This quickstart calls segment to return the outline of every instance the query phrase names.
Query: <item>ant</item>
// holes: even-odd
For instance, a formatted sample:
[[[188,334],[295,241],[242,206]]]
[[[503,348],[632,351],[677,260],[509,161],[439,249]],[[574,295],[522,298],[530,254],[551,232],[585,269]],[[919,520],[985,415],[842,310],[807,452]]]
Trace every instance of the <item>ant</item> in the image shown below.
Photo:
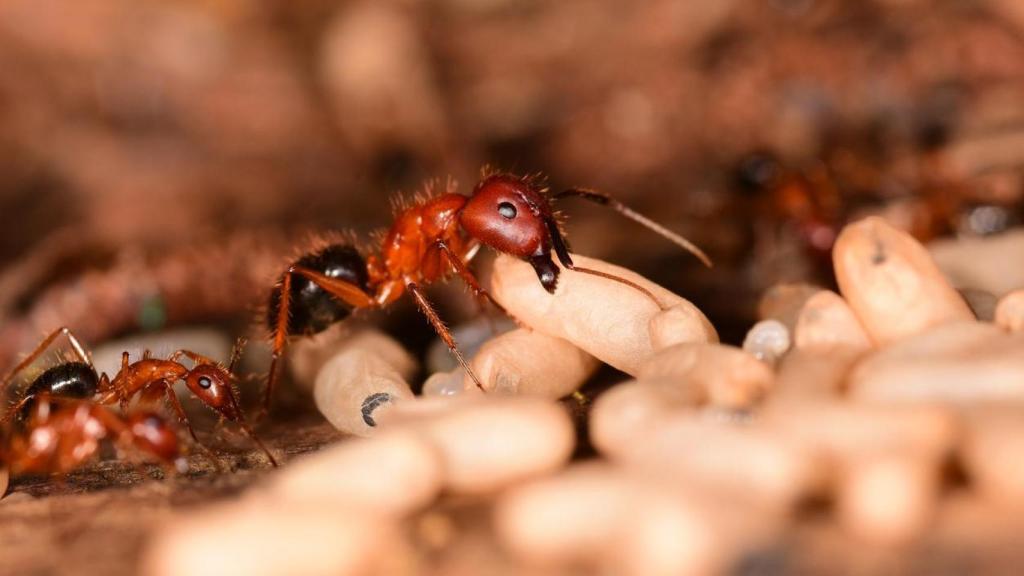
[[[141,412],[126,416],[121,416],[90,400],[62,397],[42,393],[37,395],[26,415],[22,426],[8,436],[0,451],[0,461],[9,466],[11,474],[67,474],[96,456],[103,441],[111,441],[120,452],[132,451],[148,455],[181,473],[187,472],[187,461],[181,454],[177,433],[169,423],[154,412]]]
[[[624,278],[577,266],[573,262],[552,202],[568,197],[578,197],[607,206],[695,254],[706,265],[712,265],[707,256],[692,243],[603,193],[576,187],[551,196],[538,177],[486,172],[469,197],[455,192],[451,180],[443,194],[432,194],[431,186],[410,205],[397,207],[393,224],[381,241],[379,252],[364,258],[353,245],[336,242],[297,258],[285,271],[270,294],[266,320],[271,334],[273,352],[264,399],[264,414],[268,411],[277,375],[277,365],[290,336],[313,335],[344,319],[354,310],[388,306],[407,292],[479,389],[484,388],[457,347],[456,342],[424,294],[423,286],[457,274],[476,296],[505,311],[479,283],[467,265],[482,245],[530,262],[545,290],[554,294],[560,271],[551,256],[553,250],[563,268],[610,279],[631,286],[658,302],[648,290]]]
[[[138,396],[140,403],[149,404],[164,398],[197,445],[202,446],[185,412],[174,391],[174,383],[184,381],[190,392],[204,404],[219,414],[222,419],[236,423],[267,456],[273,466],[277,467],[277,461],[248,425],[238,404],[233,386],[235,367],[241,355],[242,341],[236,343],[227,368],[204,356],[187,350],[178,350],[165,359],[150,358],[149,350],[145,351],[141,360],[130,362],[128,352],[123,352],[120,370],[111,378],[105,373],[98,375],[89,356],[76,336],[65,326],[49,334],[0,384],[0,389],[6,389],[15,376],[35,361],[62,335],[67,338],[77,359],[51,367],[35,378],[0,422],[23,414],[40,396],[48,396],[84,400],[93,400],[99,405],[119,404],[125,413],[131,399]],[[183,357],[194,363],[191,369],[178,362]]]

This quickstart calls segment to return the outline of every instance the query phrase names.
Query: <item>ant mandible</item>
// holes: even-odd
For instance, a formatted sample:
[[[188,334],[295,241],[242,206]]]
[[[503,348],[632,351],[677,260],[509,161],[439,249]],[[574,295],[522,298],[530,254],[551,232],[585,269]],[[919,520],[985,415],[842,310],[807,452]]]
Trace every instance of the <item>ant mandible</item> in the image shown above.
[[[84,400],[91,399],[99,404],[106,405],[118,403],[125,413],[132,398],[138,397],[140,403],[149,404],[164,398],[197,445],[202,446],[174,390],[174,383],[183,380],[190,392],[205,405],[219,414],[223,419],[237,424],[266,455],[273,466],[277,467],[277,461],[248,425],[237,401],[233,385],[235,367],[241,355],[242,341],[238,342],[234,348],[229,365],[225,368],[212,359],[187,350],[178,350],[165,359],[151,358],[148,349],[141,360],[130,362],[128,352],[123,352],[120,370],[111,378],[105,373],[98,375],[83,345],[68,328],[62,327],[48,335],[0,384],[0,390],[5,390],[15,376],[34,362],[62,335],[67,338],[77,359],[51,367],[34,379],[17,402],[8,411],[1,421],[7,421],[23,412],[41,395]],[[184,357],[194,363],[191,369],[178,361]]]
[[[181,454],[177,433],[163,418],[153,412],[140,412],[126,416],[121,416],[90,400],[63,398],[44,393],[36,395],[21,427],[9,434],[0,448],[0,461],[8,466],[10,474],[67,474],[95,457],[103,441],[110,440],[120,452],[129,450],[148,455],[181,473],[187,472],[187,462]]]
[[[610,279],[631,286],[658,302],[648,290],[624,278],[577,266],[573,262],[552,202],[567,197],[579,197],[611,208],[696,255],[706,266],[712,263],[697,246],[603,193],[576,187],[551,196],[537,177],[521,177],[501,172],[486,174],[469,196],[456,193],[451,182],[443,194],[428,194],[399,210],[377,253],[365,258],[350,244],[334,243],[299,258],[288,267],[271,292],[266,320],[271,333],[273,353],[264,400],[264,412],[268,411],[277,376],[277,366],[290,336],[310,336],[347,317],[355,309],[384,307],[408,292],[448,348],[478,387],[484,388],[457,347],[456,342],[424,294],[422,286],[444,279],[453,274],[458,275],[476,295],[504,311],[478,282],[467,265],[482,245],[530,262],[545,290],[554,294],[560,271],[551,256],[552,250],[564,268]]]

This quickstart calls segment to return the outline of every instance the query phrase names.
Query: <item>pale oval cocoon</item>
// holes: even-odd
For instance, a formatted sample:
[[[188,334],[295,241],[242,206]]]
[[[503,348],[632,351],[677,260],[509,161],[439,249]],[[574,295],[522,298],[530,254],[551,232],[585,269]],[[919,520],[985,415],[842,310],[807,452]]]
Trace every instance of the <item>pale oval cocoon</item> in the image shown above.
[[[727,545],[717,518],[691,503],[688,498],[650,482],[646,482],[607,465],[585,464],[574,467],[559,475],[515,488],[499,499],[494,514],[495,530],[502,545],[529,566],[551,569],[582,566],[618,574],[647,576],[714,573],[726,554]]]
[[[389,415],[385,427],[406,428],[428,440],[435,446],[443,461],[446,490],[458,493],[486,493],[531,477],[544,474],[561,467],[569,460],[575,446],[575,431],[567,411],[555,402],[540,398],[518,397],[479,396],[471,398],[434,399],[420,411],[415,407],[423,401],[406,402],[399,413]]]
[[[395,527],[381,516],[353,511],[289,505],[275,505],[271,502],[247,500],[243,502],[216,506],[175,518],[158,532],[155,540],[143,556],[141,572],[150,576],[216,576],[235,575],[258,576],[284,576],[295,574],[310,576],[331,576],[366,573],[404,545]]]
[[[316,376],[327,362],[342,351],[359,349],[369,351],[375,354],[393,368],[402,378],[407,380],[415,374],[419,364],[401,344],[387,334],[372,328],[364,328],[353,331],[344,323],[338,323],[325,331],[308,338],[297,339],[291,347],[288,364],[293,380],[305,389],[312,389]]]
[[[1024,461],[1020,456],[1024,450],[1024,410],[1019,406],[982,406],[967,411],[966,439],[962,451],[962,459],[969,476],[983,494],[995,502],[1019,505],[1024,502]]]
[[[698,308],[688,301],[685,300],[671,307],[656,313],[650,320],[650,332],[652,344],[655,351],[680,343],[717,343],[719,339],[717,332],[710,322]]]
[[[1024,289],[1013,291],[1003,296],[998,303],[995,312],[995,323],[1002,328],[1011,332],[1024,332]]]
[[[758,360],[773,365],[788,352],[791,346],[790,330],[780,321],[773,319],[758,321],[747,333],[742,346],[743,351],[749,354]]]
[[[796,349],[819,351],[840,347],[856,350],[866,350],[872,347],[871,340],[855,314],[843,298],[831,291],[822,290],[807,299],[797,316],[794,332],[794,345]]]
[[[675,380],[684,385],[703,391],[706,401],[711,405],[729,408],[747,408],[759,402],[773,386],[774,374],[770,367],[738,348],[717,344],[679,344],[660,351],[643,363],[638,372],[639,379],[664,380]]]
[[[835,462],[851,462],[866,455],[898,451],[937,463],[953,451],[962,436],[959,422],[952,410],[936,406],[879,405],[848,402],[839,399],[825,400],[821,399],[775,405],[769,404],[761,414],[761,423],[786,438],[810,448]]]
[[[314,454],[303,456],[289,463],[288,467],[272,476],[267,489],[277,501],[326,506],[334,505],[349,508],[365,508],[370,512],[400,517],[424,506],[436,498],[443,483],[443,467],[440,457],[430,443],[407,432],[385,433],[371,438],[344,441]]]
[[[941,326],[877,351],[863,358],[854,368],[849,377],[849,395],[859,400],[888,402],[975,403],[985,401],[1024,401],[1024,334],[1007,334],[991,323],[961,322]]]
[[[792,332],[796,324],[798,315],[807,300],[824,289],[819,286],[805,283],[785,283],[772,286],[763,294],[758,304],[758,316],[760,320],[774,319],[784,324]]]
[[[833,251],[833,261],[840,291],[874,342],[885,344],[948,322],[973,320],[974,316],[964,300],[949,284],[923,246],[911,237],[877,217],[870,217],[845,227],[836,241]]]
[[[740,545],[736,542],[727,542],[718,532],[722,529],[712,524],[718,519],[697,509],[680,497],[641,486],[635,488],[636,502],[621,539],[622,552],[618,563],[620,567],[616,572],[632,576],[672,576],[722,573],[729,548]]]
[[[782,403],[792,401],[800,402],[813,399],[824,399],[838,397],[849,373],[856,362],[863,354],[859,350],[841,347],[837,347],[825,350],[793,350],[783,358],[778,368],[774,388],[768,400],[769,403]]]
[[[479,390],[471,380],[468,388],[465,381],[466,377],[465,369],[457,368],[453,370],[445,372],[437,372],[430,375],[424,383],[421,392],[421,397],[453,397],[465,394],[479,394]]]
[[[1015,263],[1020,262],[1020,256],[1024,251],[1024,229],[1017,227],[1005,232],[991,235],[972,237],[968,235],[938,239],[929,244],[928,249],[936,264],[957,288],[968,288],[1000,295],[1024,287],[1024,269]]]
[[[339,430],[360,436],[370,436],[376,431],[377,419],[395,403],[412,399],[413,393],[404,379],[389,363],[373,352],[362,348],[345,349],[327,361],[317,376],[314,386],[314,400],[321,413]]]
[[[527,263],[502,254],[495,261],[492,279],[492,294],[513,317],[530,328],[567,340],[606,363],[628,374],[635,375],[643,361],[651,356],[655,349],[650,327],[653,317],[662,312],[662,307],[669,308],[685,302],[682,298],[629,270],[573,254],[575,265],[615,275],[640,285],[652,292],[659,302],[655,302],[642,292],[616,281],[562,268],[555,294],[549,294],[540,283],[533,268]],[[690,332],[700,335],[710,323],[701,314],[699,319],[693,317]],[[716,334],[704,334],[704,342],[717,339]]]
[[[635,437],[636,441],[614,456],[617,461],[684,481],[742,494],[773,508],[787,507],[809,491],[817,489],[821,481],[821,471],[812,452],[800,445],[788,441],[769,429],[755,425],[740,425],[712,420],[704,415],[674,413],[659,420],[658,425]]]
[[[670,413],[694,407],[705,399],[704,392],[691,387],[678,385],[675,381],[647,381],[630,382],[617,385],[598,396],[590,411],[589,418],[590,441],[602,454],[611,455],[620,453],[630,445],[642,431],[658,426],[658,420]]]
[[[604,464],[585,464],[575,466],[558,475],[515,487],[499,498],[494,511],[494,523],[497,536],[504,547],[530,565],[553,566],[574,563],[604,563],[608,561],[610,548],[614,548],[624,520],[629,515],[634,497],[633,488],[615,468]]]
[[[920,460],[913,453],[897,452],[866,457],[846,468],[839,490],[836,507],[840,523],[856,537],[869,542],[892,545],[903,544],[919,535],[926,529],[935,509],[938,498],[938,471],[934,463]]]
[[[471,366],[487,391],[502,394],[536,396],[556,399],[567,395],[578,389],[596,370],[600,364],[598,360],[568,341],[534,330],[519,328],[495,337],[484,344],[471,362]],[[466,376],[464,382],[464,387],[475,389],[475,384]]]

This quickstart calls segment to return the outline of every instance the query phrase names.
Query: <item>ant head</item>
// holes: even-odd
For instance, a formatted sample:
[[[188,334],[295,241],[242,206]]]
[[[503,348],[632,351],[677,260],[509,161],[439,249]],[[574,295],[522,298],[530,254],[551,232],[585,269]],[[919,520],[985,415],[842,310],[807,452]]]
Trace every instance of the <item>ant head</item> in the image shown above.
[[[571,266],[567,249],[548,201],[541,189],[528,179],[505,174],[494,174],[483,179],[476,187],[460,214],[460,223],[469,236],[498,251],[529,261],[533,267],[546,290],[554,292],[557,282],[559,270],[550,256],[551,250],[555,250],[564,265]]]
[[[153,412],[141,412],[129,416],[127,420],[132,437],[133,444],[139,449],[177,467],[180,472],[184,460],[181,455],[177,432],[165,419]]]
[[[238,421],[240,417],[232,386],[232,374],[217,364],[198,364],[185,375],[185,382],[190,391],[205,404],[216,411],[229,421]]]

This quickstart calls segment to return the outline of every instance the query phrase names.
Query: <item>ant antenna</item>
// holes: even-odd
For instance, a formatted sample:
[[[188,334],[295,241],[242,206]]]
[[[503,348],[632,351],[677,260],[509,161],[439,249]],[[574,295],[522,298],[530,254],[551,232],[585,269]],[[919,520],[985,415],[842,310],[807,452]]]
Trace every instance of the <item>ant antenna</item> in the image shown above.
[[[242,355],[243,350],[247,343],[246,337],[239,337],[233,347],[227,370],[229,374],[234,375],[235,369]]]
[[[659,308],[665,309],[665,307],[652,292],[640,285],[627,279],[617,276],[596,270],[577,266],[569,268],[574,271],[616,281],[642,292],[658,305]]]
[[[706,253],[690,241],[643,215],[633,210],[619,201],[603,193],[587,189],[573,188],[559,193],[554,196],[555,201],[566,197],[579,197],[601,205],[609,207],[625,217],[638,223],[694,255],[708,268],[713,267],[713,263]]]
[[[267,457],[272,466],[278,468],[279,464],[269,449],[255,433],[248,424],[236,398],[234,391],[230,386],[227,391],[228,399],[238,417],[237,423],[242,430],[258,447]]]

